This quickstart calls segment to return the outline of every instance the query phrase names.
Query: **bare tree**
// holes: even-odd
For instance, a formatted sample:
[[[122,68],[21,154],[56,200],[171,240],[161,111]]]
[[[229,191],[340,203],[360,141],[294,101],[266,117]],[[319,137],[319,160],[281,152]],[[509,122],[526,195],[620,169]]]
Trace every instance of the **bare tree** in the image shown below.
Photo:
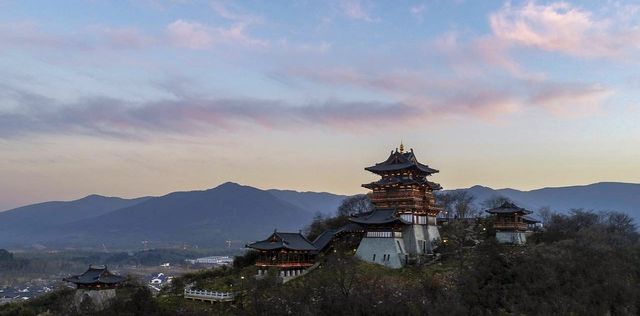
[[[447,192],[437,193],[436,195],[437,203],[443,207],[443,211],[446,218],[449,219],[454,212],[455,201],[455,197],[456,191],[451,191],[453,192]]]
[[[507,197],[500,195],[493,195],[493,196],[487,199],[481,203],[481,206],[485,209],[490,209],[499,207],[505,203],[506,202],[512,203],[512,200]]]
[[[346,217],[367,212],[373,209],[372,203],[367,195],[357,195],[355,196],[349,197],[343,200],[337,211],[337,217]]]
[[[475,201],[475,197],[467,191],[459,190],[461,191],[456,191],[454,196],[455,202],[455,208],[457,218],[466,218],[474,215],[476,210],[473,206],[473,202]]]
[[[543,207],[538,210],[538,214],[542,221],[544,225],[546,225],[550,222],[553,215],[553,212],[552,212],[550,207],[548,206],[544,206],[546,207]]]

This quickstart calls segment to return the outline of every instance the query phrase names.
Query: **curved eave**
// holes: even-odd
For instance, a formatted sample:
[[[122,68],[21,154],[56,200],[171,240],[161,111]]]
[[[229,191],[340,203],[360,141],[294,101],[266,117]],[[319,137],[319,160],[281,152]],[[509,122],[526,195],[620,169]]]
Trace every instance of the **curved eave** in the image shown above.
[[[317,250],[316,248],[310,249],[305,248],[305,249],[292,248],[285,245],[275,245],[272,247],[264,247],[258,246],[246,245],[245,247],[261,251],[269,251],[280,250],[301,251],[307,251],[312,252]]]
[[[417,164],[410,163],[389,165],[387,165],[383,164],[376,164],[376,165],[364,168],[367,171],[374,173],[379,174],[387,172],[398,171],[410,169],[415,169],[422,172],[426,175],[431,175],[439,172],[440,171],[419,163]]]
[[[366,219],[350,218],[349,220],[354,223],[368,225],[393,224],[391,223],[407,224],[411,224],[411,223],[400,218],[395,218],[387,220],[378,220],[370,221]]]
[[[526,215],[534,213],[533,212],[526,210],[522,209],[514,210],[516,209],[504,210],[499,210],[492,209],[488,210],[485,210],[485,212],[492,214],[522,214]]]

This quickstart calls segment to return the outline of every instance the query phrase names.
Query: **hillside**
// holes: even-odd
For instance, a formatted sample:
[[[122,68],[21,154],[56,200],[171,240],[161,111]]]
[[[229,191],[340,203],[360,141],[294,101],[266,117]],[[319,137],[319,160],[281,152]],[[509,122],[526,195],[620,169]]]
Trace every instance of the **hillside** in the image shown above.
[[[283,230],[299,230],[312,218],[308,212],[292,204],[277,198],[267,192],[252,187],[239,185],[234,183],[226,183],[212,189],[203,191],[177,192],[151,199],[139,204],[65,226],[63,230],[72,232],[52,241],[61,244],[94,244],[100,242],[103,236],[109,236],[109,242],[118,245],[140,244],[144,239],[152,243],[178,243],[185,242],[213,247],[224,246],[224,240],[241,240],[245,242],[261,238],[276,228]]]
[[[312,213],[318,212],[329,215],[334,215],[343,200],[348,196],[344,195],[340,195],[324,192],[301,192],[290,190],[284,190],[270,189],[268,192],[281,199],[297,206]]]
[[[605,211],[614,210],[624,212],[633,216],[636,220],[640,220],[640,184],[607,182],[602,182],[588,185],[549,188],[545,188],[527,191],[511,189],[494,189],[482,186],[474,186],[465,190],[476,197],[476,203],[479,208],[479,203],[493,196],[499,195],[507,197],[524,207],[534,210],[547,206],[556,211],[565,212],[571,209],[576,208],[592,209],[598,211]]]
[[[97,195],[91,195],[81,199],[72,201],[57,201],[40,203],[17,208],[0,213],[0,240],[0,244],[7,243],[16,240],[28,240],[35,234],[39,234],[65,224],[80,220],[92,218],[123,208],[130,207],[148,200],[150,198],[146,197],[131,199],[124,199],[116,197],[108,197]]]
[[[85,246],[101,248],[103,243],[109,247],[141,247],[141,242],[147,240],[151,247],[173,245],[185,243],[208,247],[225,247],[225,240],[236,240],[235,246],[240,247],[246,242],[262,238],[274,229],[296,231],[308,224],[315,213],[333,214],[345,196],[328,193],[302,192],[287,190],[264,190],[232,183],[226,183],[215,188],[201,191],[175,192],[159,197],[148,197],[130,200],[93,195],[71,202],[48,202],[21,207],[0,213],[0,247],[20,247],[40,244],[49,247]],[[458,190],[466,190],[476,197],[476,206],[480,208],[481,202],[495,195],[503,195],[532,210],[548,205],[554,210],[563,212],[575,208],[599,210],[616,210],[628,213],[638,220],[640,219],[640,184],[616,183],[597,183],[592,185],[549,188],[527,191],[508,189],[495,189],[479,186]]]
[[[215,188],[202,191],[176,192],[159,197],[147,198],[106,211],[104,207],[97,207],[77,216],[77,220],[73,221],[69,218],[58,220],[40,229],[27,229],[26,227],[39,223],[38,217],[29,206],[5,212],[13,219],[14,226],[6,225],[0,246],[28,246],[36,243],[50,247],[85,246],[101,246],[103,243],[110,247],[140,247],[142,241],[148,241],[150,246],[179,245],[183,243],[194,244],[201,246],[223,248],[226,240],[236,240],[236,246],[263,237],[275,228],[282,230],[296,231],[303,228],[312,218],[312,213],[275,196],[269,192],[233,183],[225,183]],[[71,205],[81,204],[82,200],[74,201]],[[83,210],[71,208],[76,213]],[[52,213],[45,209],[42,214]]]

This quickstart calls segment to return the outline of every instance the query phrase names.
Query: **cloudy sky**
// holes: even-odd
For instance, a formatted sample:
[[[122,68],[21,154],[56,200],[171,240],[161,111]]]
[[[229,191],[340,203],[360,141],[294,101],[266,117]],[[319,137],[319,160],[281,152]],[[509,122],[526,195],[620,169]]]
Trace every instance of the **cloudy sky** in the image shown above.
[[[366,192],[359,185],[374,179],[362,167],[384,160],[401,141],[413,148],[422,162],[442,171],[432,179],[451,189],[477,184],[525,189],[609,181],[640,182],[640,6],[631,1],[578,1],[574,2],[437,0],[425,1],[233,1],[145,0],[22,1],[0,0],[0,210],[37,201],[78,198],[93,193],[131,197],[213,187],[228,180],[259,187],[351,193]]]

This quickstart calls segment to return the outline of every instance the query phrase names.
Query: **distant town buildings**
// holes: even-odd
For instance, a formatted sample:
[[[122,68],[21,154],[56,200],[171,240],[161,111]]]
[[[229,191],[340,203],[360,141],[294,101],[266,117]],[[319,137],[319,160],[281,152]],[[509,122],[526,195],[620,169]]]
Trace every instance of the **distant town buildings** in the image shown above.
[[[209,257],[205,257],[194,259],[185,259],[185,261],[191,264],[197,264],[218,265],[229,265],[233,264],[233,258],[228,256],[207,256]]]

